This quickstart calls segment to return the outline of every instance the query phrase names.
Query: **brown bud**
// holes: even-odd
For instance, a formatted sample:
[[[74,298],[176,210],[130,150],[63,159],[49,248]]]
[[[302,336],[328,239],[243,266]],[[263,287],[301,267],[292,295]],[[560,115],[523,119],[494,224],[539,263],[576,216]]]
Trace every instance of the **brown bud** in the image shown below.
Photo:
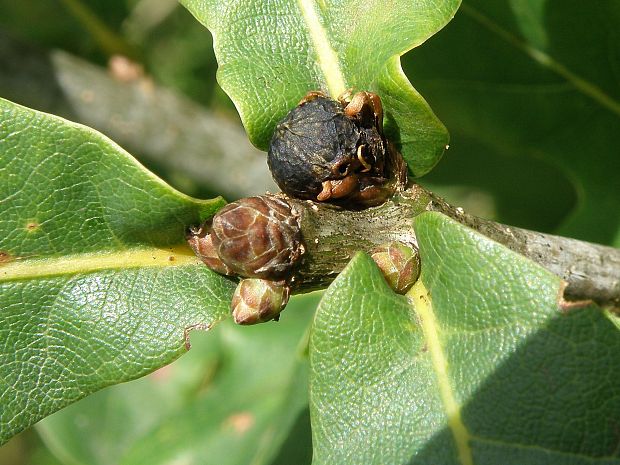
[[[227,205],[213,217],[210,232],[212,243],[220,259],[235,273],[243,277],[263,278],[276,280],[286,278],[303,253],[303,248],[298,217],[287,202],[279,197],[265,195],[245,198]]]
[[[372,251],[371,256],[383,274],[390,287],[397,293],[402,294],[406,293],[418,279],[420,274],[420,260],[417,247],[408,245],[398,242],[394,242],[389,244],[378,247]]]
[[[232,271],[218,256],[210,235],[205,226],[200,228],[190,228],[186,236],[188,243],[194,252],[209,268],[218,273],[226,275],[233,275]]]
[[[262,279],[243,279],[238,285],[234,293],[231,305],[233,319],[237,324],[246,325],[254,324],[268,321],[274,319],[278,319],[279,314],[287,304],[290,291],[289,287],[282,282],[275,282]]]

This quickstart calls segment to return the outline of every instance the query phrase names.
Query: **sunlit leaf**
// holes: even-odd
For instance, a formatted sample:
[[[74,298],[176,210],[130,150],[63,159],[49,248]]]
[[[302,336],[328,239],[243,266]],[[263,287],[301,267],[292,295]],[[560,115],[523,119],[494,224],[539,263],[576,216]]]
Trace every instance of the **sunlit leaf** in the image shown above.
[[[421,44],[450,21],[461,0],[393,1],[387,5],[381,1],[347,1],[333,2],[306,0],[291,1],[281,0],[266,2],[259,0],[237,2],[226,0],[180,0],[213,33],[215,50],[219,65],[218,80],[237,107],[250,138],[259,148],[266,149],[276,124],[310,90],[323,90],[335,98],[348,89],[373,91],[379,94],[385,106],[387,135],[398,144],[413,173],[418,176],[426,173],[437,163],[448,140],[447,132],[423,99],[413,88],[401,70],[399,57],[406,51]]]
[[[602,310],[593,306],[565,314],[558,306],[560,279],[534,263],[438,213],[424,213],[415,220],[423,267],[421,279],[406,297],[393,294],[370,258],[358,254],[328,289],[318,309],[311,339],[311,367],[310,402],[313,428],[314,464],[496,464],[620,464],[616,424],[620,409],[620,334]]]
[[[168,363],[184,352],[185,329],[194,324],[212,325],[226,315],[233,283],[214,273],[198,262],[184,242],[184,229],[213,214],[224,201],[197,201],[175,191],[148,172],[119,147],[89,128],[0,100],[0,316],[0,340],[4,341],[0,353],[0,442],[58,409],[105,386],[134,379]]]

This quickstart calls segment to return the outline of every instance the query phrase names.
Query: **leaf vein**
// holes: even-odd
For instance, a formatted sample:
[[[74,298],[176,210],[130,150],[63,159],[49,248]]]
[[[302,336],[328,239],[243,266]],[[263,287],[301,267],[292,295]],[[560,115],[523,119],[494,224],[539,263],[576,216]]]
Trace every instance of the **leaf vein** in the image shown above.
[[[326,31],[322,25],[312,0],[298,0],[304,21],[306,25],[317,56],[317,60],[325,79],[328,90],[331,96],[335,99],[342,94],[346,89],[345,81],[340,66],[338,56],[330,44]]]
[[[503,28],[470,5],[462,4],[461,10],[484,27],[504,40],[523,52],[535,61],[565,79],[583,94],[588,96],[607,109],[620,116],[620,102],[616,101],[599,87],[592,83],[584,79],[551,57],[551,56],[527,43]]]
[[[439,392],[447,418],[448,424],[457,447],[460,463],[464,465],[473,465],[473,457],[469,444],[471,437],[461,418],[460,407],[454,396],[448,374],[448,364],[440,341],[439,330],[433,311],[429,293],[420,279],[419,279],[407,295],[420,322],[431,359],[432,365],[436,375]]]

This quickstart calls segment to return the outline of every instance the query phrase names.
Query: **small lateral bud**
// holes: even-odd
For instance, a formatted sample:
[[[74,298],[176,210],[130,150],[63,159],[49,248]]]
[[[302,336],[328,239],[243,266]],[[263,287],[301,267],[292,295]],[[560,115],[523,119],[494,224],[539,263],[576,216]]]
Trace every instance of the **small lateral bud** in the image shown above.
[[[371,256],[383,274],[387,282],[394,291],[399,294],[405,294],[413,285],[419,277],[420,273],[420,262],[419,253],[417,247],[398,242],[394,242],[389,244],[378,247],[372,251]]]
[[[254,278],[248,278],[240,281],[234,293],[231,305],[233,319],[238,324],[247,325],[265,322],[273,319],[277,320],[280,313],[286,305],[288,301],[290,292],[290,288],[282,282],[277,282]]]

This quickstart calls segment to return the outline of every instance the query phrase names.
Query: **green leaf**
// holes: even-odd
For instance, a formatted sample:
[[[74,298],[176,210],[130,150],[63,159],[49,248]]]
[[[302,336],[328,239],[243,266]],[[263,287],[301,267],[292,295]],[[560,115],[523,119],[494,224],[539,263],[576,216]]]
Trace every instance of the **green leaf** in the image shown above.
[[[50,451],[65,464],[114,465],[119,463],[118,459],[136,439],[147,432],[160,417],[165,416],[178,402],[182,390],[178,393],[168,389],[163,389],[163,384],[168,383],[177,388],[182,387],[168,376],[166,367],[153,374],[131,382],[108,387],[90,395],[43,419],[35,427]],[[193,355],[194,345],[187,356],[180,359],[184,361]],[[203,373],[202,366],[198,365],[198,373]],[[207,334],[206,338],[215,339],[212,334]]]
[[[247,1],[243,3],[219,0],[180,0],[213,34],[218,65],[218,81],[236,105],[251,140],[259,148],[266,149],[276,124],[310,90],[323,90],[335,98],[347,89],[374,91],[379,94],[385,106],[387,136],[397,143],[415,176],[424,175],[437,163],[448,140],[447,132],[422,98],[413,88],[401,70],[399,57],[406,51],[421,44],[450,21],[461,0],[394,1],[387,5],[381,1],[349,1],[336,3],[308,0]]]
[[[489,464],[620,464],[617,429],[620,406],[620,335],[601,309],[592,306],[564,314],[558,307],[561,280],[523,257],[438,213],[423,213],[415,221],[423,267],[421,279],[405,298],[392,293],[369,257],[359,254],[330,286],[318,308],[311,337],[310,407],[313,426],[314,464]]]
[[[214,213],[224,201],[198,201],[176,192],[144,169],[118,146],[89,128],[0,100],[0,258],[0,340],[5,341],[0,352],[0,443],[49,414],[105,386],[136,378],[167,364],[184,352],[184,329],[196,323],[211,325],[225,317],[233,284],[200,264],[184,242],[184,228]]]
[[[104,389],[48,417],[37,424],[36,428],[52,451],[66,463],[76,465],[112,465],[138,463],[169,463],[172,457],[184,457],[191,463],[235,464],[240,465],[269,463],[281,448],[287,435],[295,437],[295,452],[306,454],[293,463],[301,465],[311,462],[310,429],[297,433],[298,424],[310,426],[307,411],[307,357],[299,351],[307,345],[307,329],[319,296],[315,293],[292,298],[279,322],[252,327],[241,327],[225,322],[207,333],[197,332],[192,334],[192,350],[174,363],[142,379]]]
[[[142,464],[168,464],[176,457],[184,457],[187,463],[199,463],[207,465],[221,465],[270,464],[307,405],[307,330],[317,298],[316,294],[293,299],[281,317],[281,322],[242,328],[231,324],[218,328],[223,352],[219,367],[208,388],[201,391],[134,445],[121,463],[125,465]],[[304,445],[297,443],[297,450]]]
[[[137,380],[112,386],[101,390],[47,417],[34,427],[50,450],[66,464],[101,465],[118,465],[131,447],[163,420],[181,408],[198,393],[209,388],[223,355],[220,333],[221,324],[207,332],[198,331],[192,334],[191,350],[183,357],[149,375]]]
[[[590,2],[550,0],[510,1],[498,2],[466,0],[455,19],[447,29],[404,59],[404,68],[451,131],[451,148],[443,163],[431,175],[432,181],[474,185],[497,194],[502,221],[531,228],[549,230],[580,239],[620,246],[620,188],[611,174],[620,172],[620,130],[620,88],[618,84],[620,65],[620,12],[617,1]]]

